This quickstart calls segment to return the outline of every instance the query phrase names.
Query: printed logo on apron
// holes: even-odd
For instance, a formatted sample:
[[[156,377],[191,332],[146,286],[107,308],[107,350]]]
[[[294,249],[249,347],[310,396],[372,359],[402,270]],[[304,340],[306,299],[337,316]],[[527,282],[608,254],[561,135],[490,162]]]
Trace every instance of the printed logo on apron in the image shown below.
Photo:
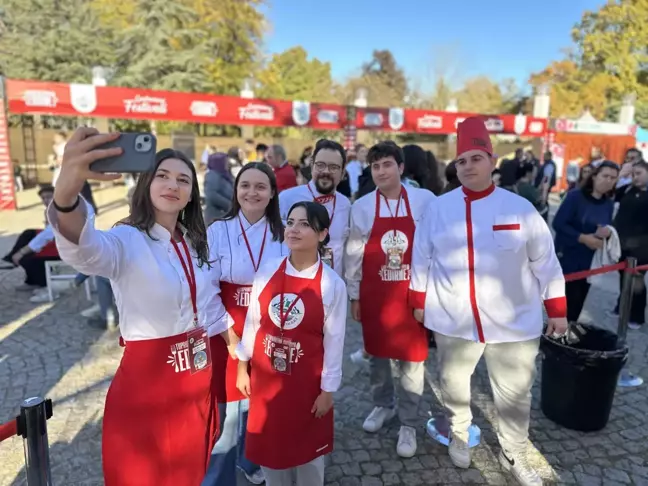
[[[281,315],[287,312],[293,302],[298,296],[292,293],[288,293],[284,295],[283,309],[280,309],[281,303],[281,295],[279,294],[273,297],[269,305],[268,313],[272,321],[277,327],[281,329]],[[284,330],[293,330],[301,324],[304,318],[305,311],[304,304],[300,298],[290,310],[283,327]]]
[[[242,307],[249,307],[250,302],[250,298],[252,287],[241,287],[235,292],[234,297],[237,306]]]
[[[167,363],[174,367],[177,374],[191,369],[189,354],[189,345],[187,341],[182,341],[175,344],[171,345],[170,350],[171,353],[168,357]]]
[[[385,264],[380,268],[379,275],[383,281],[405,281],[410,279],[410,275],[411,269],[409,264],[403,264],[403,257],[409,246],[409,242],[407,236],[402,232],[398,230],[393,231],[391,230],[381,236],[381,247],[385,255]]]

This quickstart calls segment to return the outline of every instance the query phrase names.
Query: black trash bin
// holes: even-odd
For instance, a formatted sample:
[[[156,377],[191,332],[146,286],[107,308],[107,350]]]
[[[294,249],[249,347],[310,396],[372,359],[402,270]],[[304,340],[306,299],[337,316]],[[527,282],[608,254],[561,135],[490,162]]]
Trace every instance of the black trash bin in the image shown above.
[[[583,324],[574,325],[569,333],[577,339],[570,339],[570,344],[565,344],[565,338],[556,340],[543,336],[540,347],[542,353],[541,408],[547,418],[567,428],[580,431],[597,431],[603,429],[608,422],[620,372],[628,358],[628,347],[617,348],[617,334],[594,326]]]

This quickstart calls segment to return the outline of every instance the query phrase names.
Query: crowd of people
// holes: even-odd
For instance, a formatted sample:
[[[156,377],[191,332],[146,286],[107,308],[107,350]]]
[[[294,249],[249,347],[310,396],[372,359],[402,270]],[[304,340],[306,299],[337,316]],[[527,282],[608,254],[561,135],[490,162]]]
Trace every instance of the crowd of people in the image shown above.
[[[485,357],[499,419],[500,465],[522,485],[542,485],[542,480],[526,458],[532,389],[541,334],[559,339],[579,316],[589,287],[586,280],[565,283],[564,274],[591,267],[596,251],[604,251],[619,239],[620,257],[633,256],[646,263],[648,230],[637,221],[647,201],[648,163],[630,157],[622,167],[608,161],[597,163],[580,185],[568,193],[553,222],[555,242],[547,222],[548,193],[556,181],[556,167],[548,151],[541,163],[522,151],[498,167],[489,135],[482,119],[469,117],[458,126],[456,159],[445,168],[421,147],[385,141],[347,151],[336,141],[323,139],[306,151],[298,168],[289,165],[282,145],[258,146],[250,153],[209,151],[205,154],[204,209],[195,165],[183,153],[168,148],[157,153],[155,170],[137,177],[129,215],[106,232],[95,228],[93,208],[80,193],[87,179],[111,180],[117,176],[92,173],[88,165],[102,157],[118,155],[120,149],[96,150],[119,136],[80,127],[69,140],[62,155],[57,185],[42,192],[49,230],[56,241],[57,256],[84,275],[99,276],[113,290],[124,355],[106,397],[103,431],[103,468],[106,485],[175,485],[232,486],[240,469],[251,484],[315,486],[324,484],[324,456],[334,449],[333,393],[341,386],[347,313],[362,326],[364,348],[353,354],[369,365],[373,404],[361,428],[375,434],[392,418],[400,424],[395,454],[407,458],[416,455],[421,421],[419,411],[431,333],[434,338],[442,398],[450,419],[449,458],[457,468],[470,468],[470,381],[480,358]],[[633,328],[644,323],[645,288],[633,299]],[[28,250],[14,249],[8,260],[22,262]],[[620,204],[614,216],[614,195]]]

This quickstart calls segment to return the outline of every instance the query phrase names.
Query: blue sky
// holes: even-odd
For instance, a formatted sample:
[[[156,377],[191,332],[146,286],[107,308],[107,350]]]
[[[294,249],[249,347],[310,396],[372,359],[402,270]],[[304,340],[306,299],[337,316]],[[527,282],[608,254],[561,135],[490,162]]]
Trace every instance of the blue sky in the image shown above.
[[[497,80],[513,77],[523,89],[530,73],[542,70],[551,61],[562,57],[561,49],[571,45],[571,29],[585,10],[596,10],[605,0],[544,0],[538,3],[527,0],[395,0],[269,0],[264,10],[271,24],[265,47],[269,54],[300,44],[313,56],[331,63],[334,78],[341,80],[358,72],[360,65],[370,59],[372,49],[390,49],[415,86],[429,88],[436,71],[444,72],[455,85],[467,77],[483,74]]]

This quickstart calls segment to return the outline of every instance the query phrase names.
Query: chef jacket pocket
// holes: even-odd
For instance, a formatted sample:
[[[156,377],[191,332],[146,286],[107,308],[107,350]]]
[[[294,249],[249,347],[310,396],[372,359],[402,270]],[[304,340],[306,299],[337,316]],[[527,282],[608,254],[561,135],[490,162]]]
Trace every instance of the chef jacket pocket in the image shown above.
[[[521,225],[517,218],[508,216],[507,217],[501,216],[496,218],[492,228],[494,241],[497,247],[502,250],[509,250],[514,251],[520,248],[523,242],[521,232]]]

